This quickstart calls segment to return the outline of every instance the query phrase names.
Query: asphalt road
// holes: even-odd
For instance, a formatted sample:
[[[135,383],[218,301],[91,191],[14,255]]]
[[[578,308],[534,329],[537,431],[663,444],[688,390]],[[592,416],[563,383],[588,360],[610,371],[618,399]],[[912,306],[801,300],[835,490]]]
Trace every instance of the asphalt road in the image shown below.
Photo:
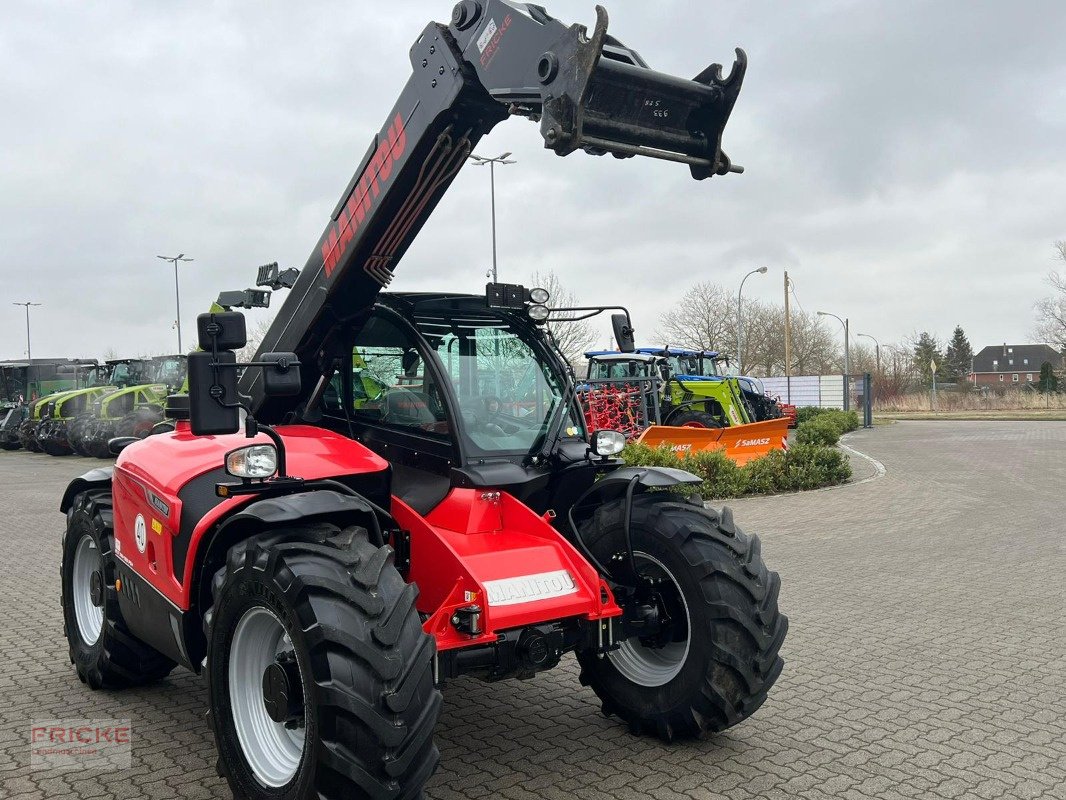
[[[860,484],[804,494],[734,502],[737,523],[762,535],[766,560],[782,574],[781,606],[791,618],[784,673],[764,707],[743,725],[707,740],[670,746],[632,736],[616,720],[604,718],[592,693],[578,685],[572,661],[531,681],[488,685],[468,679],[450,683],[438,735],[443,765],[426,791],[430,798],[796,798],[1066,798],[1066,517],[1066,422],[903,422],[848,436],[847,443],[883,462],[887,474]],[[203,715],[205,695],[200,679],[179,671],[157,686],[116,694],[92,693],[78,681],[68,662],[58,600],[59,543],[63,520],[56,507],[65,481],[98,462],[0,451],[0,788],[1,798],[201,798],[229,796],[215,772],[213,743]],[[29,769],[29,720],[44,717],[129,718],[133,728],[132,768],[110,774]]]

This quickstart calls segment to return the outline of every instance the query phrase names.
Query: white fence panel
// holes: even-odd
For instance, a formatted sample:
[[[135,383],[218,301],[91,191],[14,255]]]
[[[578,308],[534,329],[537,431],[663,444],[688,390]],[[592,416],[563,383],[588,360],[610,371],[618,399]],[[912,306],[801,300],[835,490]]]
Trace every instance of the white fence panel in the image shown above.
[[[784,402],[792,404],[798,407],[813,406],[843,409],[843,377],[839,375],[816,376],[769,377],[761,379],[769,395],[779,398]]]
[[[790,378],[780,377],[770,377],[762,379],[765,387],[770,396],[779,398],[785,402],[798,406],[816,406],[820,404],[820,389],[818,376],[794,376]]]
[[[830,408],[843,409],[844,405],[844,380],[842,375],[820,376],[820,385],[821,397],[819,405],[824,408]]]

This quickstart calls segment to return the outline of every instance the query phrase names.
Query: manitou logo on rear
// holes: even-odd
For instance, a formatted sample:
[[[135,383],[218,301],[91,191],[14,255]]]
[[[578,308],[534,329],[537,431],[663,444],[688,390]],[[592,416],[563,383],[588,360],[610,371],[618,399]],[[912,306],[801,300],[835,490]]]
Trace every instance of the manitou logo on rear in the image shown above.
[[[366,218],[378,197],[382,187],[391,176],[393,165],[405,153],[406,137],[402,115],[397,114],[385,135],[381,139],[374,153],[335,223],[330,225],[321,244],[321,251],[326,277],[330,277],[343,257],[355,235]]]
[[[569,572],[565,570],[489,581],[484,583],[489,606],[502,606],[560,597],[576,593],[577,586]]]

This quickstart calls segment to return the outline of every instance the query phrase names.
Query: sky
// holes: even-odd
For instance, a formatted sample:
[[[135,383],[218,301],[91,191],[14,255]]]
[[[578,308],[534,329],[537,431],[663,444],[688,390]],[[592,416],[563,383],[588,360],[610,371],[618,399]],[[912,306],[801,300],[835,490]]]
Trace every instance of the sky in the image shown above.
[[[517,117],[500,124],[477,148],[485,156],[511,151],[516,162],[495,172],[500,280],[523,282],[534,272],[553,270],[581,302],[628,305],[641,341],[651,344],[659,319],[698,280],[736,287],[747,271],[766,265],[769,272],[748,279],[744,296],[780,302],[788,269],[801,308],[848,316],[852,329],[891,343],[924,329],[946,339],[960,323],[974,345],[1029,341],[1035,301],[1050,292],[1043,279],[1054,266],[1052,242],[1066,237],[1066,56],[1061,45],[1066,3],[826,0],[728,3],[709,0],[603,1],[611,16],[610,31],[657,70],[690,78],[715,61],[730,65],[735,45],[748,53],[749,71],[722,144],[744,173],[695,182],[681,165],[645,159],[594,158],[580,153],[561,158],[543,148],[537,126]],[[170,3],[147,0],[102,2],[6,2],[0,44],[0,360],[25,355],[25,310],[10,303],[31,301],[33,355],[98,357],[174,352],[174,270],[155,256],[185,253],[196,260],[181,266],[181,320],[188,350],[196,318],[222,290],[252,286],[257,264],[303,267],[342,191],[412,71],[407,51],[428,20],[448,21],[452,4],[436,0]],[[467,166],[396,269],[395,290],[481,291],[491,259],[488,169]],[[593,25],[592,1],[542,0],[554,17]]]

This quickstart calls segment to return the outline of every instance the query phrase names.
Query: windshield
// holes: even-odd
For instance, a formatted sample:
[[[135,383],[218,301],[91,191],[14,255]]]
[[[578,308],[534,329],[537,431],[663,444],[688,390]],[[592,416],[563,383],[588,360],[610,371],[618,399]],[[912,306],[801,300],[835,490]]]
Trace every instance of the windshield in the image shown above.
[[[588,376],[589,380],[627,379],[641,377],[646,374],[646,362],[638,360],[590,360]]]
[[[695,355],[690,355],[670,354],[668,359],[672,375],[690,375],[697,376],[705,374],[701,371],[700,358]]]
[[[433,321],[421,321],[419,326],[435,346],[438,359],[458,398],[463,423],[461,430],[469,445],[483,453],[502,452],[529,453],[541,446],[564,394],[564,384],[553,372],[535,347],[499,321],[470,321],[450,326],[442,336],[440,329],[433,331]],[[583,432],[572,411],[563,436],[580,436]]]
[[[178,386],[184,381],[185,363],[183,359],[163,359],[156,363],[156,369],[157,373],[154,379],[158,382],[167,384],[169,386]]]

